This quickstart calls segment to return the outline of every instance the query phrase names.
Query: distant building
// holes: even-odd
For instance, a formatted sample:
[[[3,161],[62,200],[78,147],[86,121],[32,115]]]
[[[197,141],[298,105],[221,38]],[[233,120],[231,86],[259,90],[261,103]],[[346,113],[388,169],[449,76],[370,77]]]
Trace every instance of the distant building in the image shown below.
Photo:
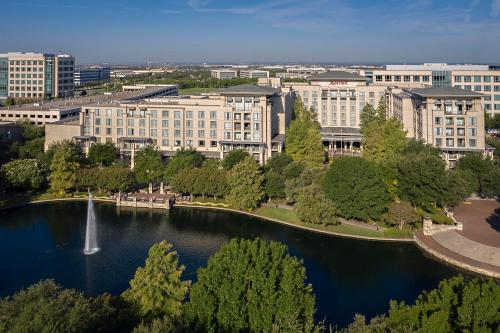
[[[254,79],[257,78],[269,78],[270,74],[269,75],[269,71],[254,69],[252,70],[240,70],[240,78]]]
[[[82,105],[93,103],[104,104],[119,100],[123,100],[132,101],[145,98],[168,95],[177,95],[177,85],[162,85],[164,86],[146,87],[143,86],[136,90],[109,94],[105,94],[49,101],[40,101],[28,104],[10,106],[0,108],[0,121],[14,121],[25,120],[37,125],[44,125],[54,122],[71,118],[77,117],[81,109]]]
[[[110,81],[110,67],[89,67],[85,68],[81,67],[76,67],[74,73],[74,82],[75,86],[79,86],[89,84],[98,84],[108,82]]]
[[[69,55],[61,55],[34,53],[17,53],[0,54],[0,99],[4,99],[8,97],[33,99],[38,100],[49,98],[61,98],[72,97],[74,94],[74,66],[75,58]]]
[[[51,124],[46,127],[46,147],[52,142],[71,139],[81,143],[86,150],[95,142],[115,142],[123,157],[130,158],[132,163],[136,151],[148,145],[153,145],[159,148],[164,156],[172,156],[180,149],[188,147],[194,148],[208,157],[222,158],[233,149],[246,149],[259,163],[264,163],[274,154],[283,150],[285,130],[291,118],[293,99],[290,89],[277,87],[255,85],[251,84],[222,89],[212,95],[146,98],[134,101],[118,100],[107,103],[89,103],[83,106],[78,120],[64,121]]]
[[[474,92],[482,93],[483,111],[487,112],[491,114],[500,113],[500,71],[493,66],[483,65],[452,65],[444,63],[426,63],[419,65],[387,65],[385,69],[375,69],[370,74],[373,79],[373,84],[377,84],[387,86],[405,88],[432,87],[455,87]]]
[[[237,78],[238,74],[237,70],[235,69],[212,69],[211,72],[211,76],[220,80]]]
[[[485,153],[485,143],[484,114],[482,108],[482,94],[454,87],[429,87],[425,88],[393,88],[388,95],[388,113],[402,122],[409,138],[423,141],[441,150],[443,157],[448,164],[453,167],[458,159],[469,152],[476,152]]]

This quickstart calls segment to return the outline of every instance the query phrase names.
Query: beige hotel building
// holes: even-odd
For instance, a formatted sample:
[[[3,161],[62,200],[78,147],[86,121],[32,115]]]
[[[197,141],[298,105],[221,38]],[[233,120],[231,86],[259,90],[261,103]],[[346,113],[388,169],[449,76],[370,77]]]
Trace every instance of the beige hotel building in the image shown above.
[[[444,63],[427,63],[420,65],[387,65],[385,69],[374,69],[371,74],[374,85],[380,85],[404,88],[413,88],[433,86],[434,87],[455,87],[482,94],[483,111],[487,112],[490,114],[500,113],[500,70],[494,69],[487,65],[451,65]]]
[[[226,153],[233,149],[243,148],[250,152],[260,163],[265,163],[273,154],[281,152],[283,147],[285,130],[291,117],[293,100],[290,89],[277,87],[253,85],[241,85],[219,90],[217,93],[197,96],[183,96],[148,98],[131,102],[123,101],[83,105],[78,120],[62,121],[47,125],[46,130],[46,148],[53,142],[68,139],[79,141],[87,148],[94,142],[114,142],[124,156],[131,158],[133,165],[133,158],[137,150],[147,145],[158,146],[164,156],[174,155],[176,151],[182,148],[193,148],[208,157],[223,158]]]
[[[332,154],[338,151],[351,150],[360,150],[362,139],[360,128],[360,116],[364,106],[368,103],[376,107],[381,99],[385,94],[388,87],[379,85],[372,85],[368,83],[368,78],[357,74],[343,71],[330,71],[309,77],[307,82],[290,82],[284,84],[294,90],[295,94],[301,98],[306,108],[312,107],[317,113],[319,122],[321,126],[321,133],[323,141],[329,148],[329,152]]]

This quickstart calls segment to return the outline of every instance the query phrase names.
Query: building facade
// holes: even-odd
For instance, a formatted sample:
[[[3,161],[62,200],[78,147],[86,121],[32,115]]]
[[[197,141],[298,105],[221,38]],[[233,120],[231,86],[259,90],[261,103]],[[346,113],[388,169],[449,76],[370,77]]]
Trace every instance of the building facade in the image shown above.
[[[220,80],[237,78],[238,76],[238,71],[235,69],[212,69],[211,72],[211,76]]]
[[[482,94],[483,110],[492,115],[496,113],[500,113],[500,70],[494,68],[487,65],[451,65],[444,63],[428,63],[421,65],[387,65],[385,69],[376,69],[371,72],[373,84],[387,86],[404,88],[435,87],[455,87],[470,91],[477,92]]]
[[[240,70],[240,78],[254,79],[257,78],[268,78],[271,76],[270,75],[269,71],[263,70],[251,69],[253,70]]]
[[[426,88],[393,88],[388,95],[388,113],[402,122],[409,138],[423,141],[441,150],[443,158],[452,168],[459,158],[470,152],[490,153],[485,148],[484,114],[482,107],[482,95],[476,92],[453,87],[430,87]]]
[[[116,144],[122,155],[133,160],[136,151],[147,145],[157,146],[165,156],[174,155],[177,150],[184,148],[193,148],[209,157],[223,158],[225,154],[234,149],[245,149],[261,163],[265,163],[273,154],[281,152],[283,146],[285,130],[291,117],[292,95],[289,89],[277,89],[269,86],[244,85],[223,89],[212,95],[149,98],[134,102],[117,102],[105,104],[91,104],[83,106],[79,121],[54,123],[46,128],[47,135],[46,148],[53,142],[68,139],[78,140],[87,148],[95,142],[112,142]]]
[[[37,125],[42,125],[67,119],[77,117],[83,105],[94,103],[109,103],[113,101],[132,100],[130,101],[158,96],[177,95],[177,85],[160,85],[158,86],[139,86],[135,89],[125,90],[122,92],[115,93],[64,99],[48,101],[37,101],[33,103],[3,107],[0,108],[0,121],[28,121]]]
[[[110,82],[110,71],[111,73],[110,67],[102,67],[89,67],[85,68],[79,67],[75,68],[74,75],[74,85],[79,86],[89,84],[98,84],[108,82]]]
[[[331,71],[309,77],[307,82],[294,82],[286,83],[301,99],[305,107],[312,108],[316,111],[321,128],[321,133],[324,144],[328,146],[331,153],[347,150],[359,150],[361,146],[360,115],[365,105],[370,104],[377,108],[380,101],[385,95],[387,87],[368,84],[366,77],[343,71]]]
[[[39,54],[40,53],[8,53],[6,54],[0,54],[0,99],[4,99],[8,97],[33,99],[38,100],[44,99],[73,97],[74,93],[74,84],[73,80],[74,72],[74,57],[67,55]]]

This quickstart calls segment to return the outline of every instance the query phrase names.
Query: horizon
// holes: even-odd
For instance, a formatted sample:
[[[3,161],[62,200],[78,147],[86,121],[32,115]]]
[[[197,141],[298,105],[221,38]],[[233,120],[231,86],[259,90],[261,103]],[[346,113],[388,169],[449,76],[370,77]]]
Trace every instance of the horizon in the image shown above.
[[[297,63],[320,64],[388,64],[436,62],[482,64],[500,64],[500,0],[447,0],[443,1],[421,0],[391,1],[315,0],[311,1],[289,0],[276,0],[252,2],[240,1],[236,3],[225,0],[198,0],[176,1],[148,0],[141,2],[111,0],[102,5],[98,0],[80,1],[47,0],[39,2],[29,1],[4,4],[4,18],[0,24],[3,32],[16,27],[15,38],[4,38],[0,47],[0,53],[15,52],[69,53],[75,56],[77,63],[143,64],[147,63],[176,64],[252,64]]]

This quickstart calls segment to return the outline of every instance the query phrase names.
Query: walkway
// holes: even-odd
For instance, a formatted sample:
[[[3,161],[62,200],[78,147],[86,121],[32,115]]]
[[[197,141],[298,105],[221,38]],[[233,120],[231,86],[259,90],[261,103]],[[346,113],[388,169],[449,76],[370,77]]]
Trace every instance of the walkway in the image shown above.
[[[500,277],[500,203],[493,200],[471,200],[470,204],[462,203],[455,210],[454,215],[457,221],[463,222],[463,231],[449,231],[438,233],[432,236],[425,236],[420,232],[416,233],[416,241],[428,251],[444,260],[467,269],[499,278]]]

